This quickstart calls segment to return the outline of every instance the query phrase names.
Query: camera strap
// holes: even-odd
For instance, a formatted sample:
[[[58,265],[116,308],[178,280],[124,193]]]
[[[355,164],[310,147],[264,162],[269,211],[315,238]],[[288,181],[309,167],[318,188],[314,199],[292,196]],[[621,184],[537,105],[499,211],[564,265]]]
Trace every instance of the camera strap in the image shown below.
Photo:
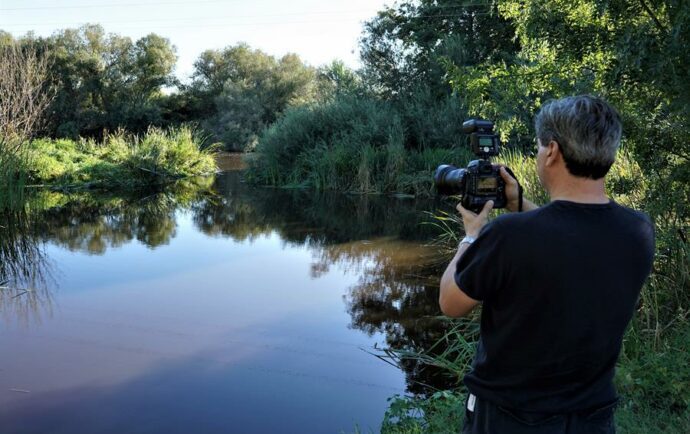
[[[522,212],[523,208],[523,188],[513,171],[509,168],[509,167],[505,166],[504,167],[509,174],[515,179],[518,185],[518,212]]]

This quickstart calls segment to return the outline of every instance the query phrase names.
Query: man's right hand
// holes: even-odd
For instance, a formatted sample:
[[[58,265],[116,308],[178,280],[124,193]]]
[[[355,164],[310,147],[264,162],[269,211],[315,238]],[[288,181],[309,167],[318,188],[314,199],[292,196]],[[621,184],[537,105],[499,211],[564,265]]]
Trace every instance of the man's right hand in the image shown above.
[[[500,166],[500,174],[503,179],[505,183],[505,192],[507,200],[506,208],[511,212],[516,212],[520,209],[519,198],[519,186],[517,180],[508,173],[505,166]]]
[[[520,198],[519,191],[519,186],[517,180],[509,174],[504,166],[500,166],[499,172],[505,183],[505,192],[507,201],[506,208],[511,212],[516,212],[520,210],[519,202]],[[522,211],[530,211],[539,207],[524,197],[522,199]]]

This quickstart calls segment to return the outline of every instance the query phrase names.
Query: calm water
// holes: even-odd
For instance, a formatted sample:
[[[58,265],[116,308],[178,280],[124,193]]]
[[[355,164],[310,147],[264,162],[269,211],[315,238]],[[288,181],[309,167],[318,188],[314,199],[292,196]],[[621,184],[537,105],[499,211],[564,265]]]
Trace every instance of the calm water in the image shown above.
[[[374,356],[378,348],[420,348],[432,344],[444,330],[437,320],[436,287],[443,260],[424,244],[435,235],[430,226],[420,225],[434,204],[406,199],[333,195],[250,187],[241,182],[241,172],[231,171],[218,176],[209,190],[183,186],[172,192],[143,193],[122,197],[105,197],[45,195],[28,215],[9,216],[1,223],[0,276],[0,310],[3,320],[0,336],[0,433],[352,433],[356,427],[377,431],[391,395],[424,391],[424,385],[447,381],[409,361],[397,369]]]

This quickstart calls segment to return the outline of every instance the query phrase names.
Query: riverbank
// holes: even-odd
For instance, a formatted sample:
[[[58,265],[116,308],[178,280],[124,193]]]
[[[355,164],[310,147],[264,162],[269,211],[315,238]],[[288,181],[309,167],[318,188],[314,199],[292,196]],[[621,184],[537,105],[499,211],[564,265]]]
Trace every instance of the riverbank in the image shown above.
[[[214,174],[218,168],[211,149],[202,149],[192,130],[185,127],[171,130],[151,129],[141,137],[119,133],[108,135],[100,142],[90,139],[73,140],[67,139],[35,139],[17,147],[14,152],[5,151],[0,159],[5,164],[2,173],[3,180],[0,197],[3,201],[1,208],[11,207],[21,203],[26,190],[41,189],[64,191],[96,190],[121,191],[165,185],[183,178]]]

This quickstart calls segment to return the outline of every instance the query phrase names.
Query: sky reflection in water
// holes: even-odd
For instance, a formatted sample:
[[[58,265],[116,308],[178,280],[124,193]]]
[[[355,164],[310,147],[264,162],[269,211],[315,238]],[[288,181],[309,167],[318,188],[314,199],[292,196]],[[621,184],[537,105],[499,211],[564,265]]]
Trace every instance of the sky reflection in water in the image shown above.
[[[414,381],[424,376],[415,365],[402,372],[366,353],[375,345],[405,345],[438,337],[440,328],[426,327],[437,313],[435,287],[440,259],[423,242],[432,236],[418,225],[430,204],[381,198],[333,196],[246,187],[237,173],[226,173],[215,180],[215,194],[160,195],[117,201],[76,201],[38,215],[40,230],[24,230],[22,237],[3,241],[3,246],[28,245],[30,239],[47,259],[25,263],[43,278],[45,300],[26,307],[29,297],[1,298],[5,323],[0,332],[0,425],[3,433],[88,433],[353,432],[356,425],[376,431],[391,395],[415,389]]]

